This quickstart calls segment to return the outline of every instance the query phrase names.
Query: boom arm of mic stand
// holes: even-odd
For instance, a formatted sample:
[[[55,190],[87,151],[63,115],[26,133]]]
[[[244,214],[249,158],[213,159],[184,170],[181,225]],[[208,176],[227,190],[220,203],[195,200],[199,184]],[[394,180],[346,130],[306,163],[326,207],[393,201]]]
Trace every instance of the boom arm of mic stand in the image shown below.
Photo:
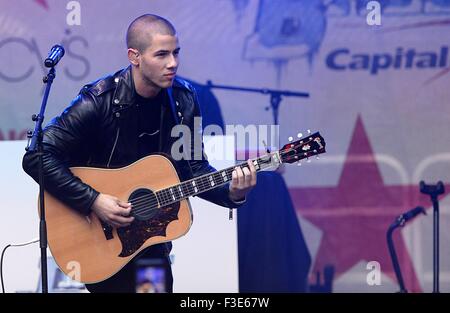
[[[283,96],[304,97],[308,98],[310,93],[302,92],[297,92],[277,90],[262,88],[264,89],[252,88],[247,88],[232,86],[218,85],[214,85],[210,79],[205,86],[209,88],[214,88],[228,90],[248,92],[267,94],[271,96],[270,100],[272,111],[273,111],[274,125],[278,125],[278,112],[281,101]]]
[[[402,276],[400,267],[395,249],[394,244],[392,237],[394,230],[399,227],[403,227],[407,221],[412,219],[416,217],[419,213],[426,215],[425,208],[419,206],[397,217],[395,221],[391,224],[387,232],[387,242],[392,261],[396,276],[398,282],[400,287],[400,293],[408,293],[404,285],[403,277]]]
[[[400,289],[399,293],[407,293],[407,291],[405,288],[403,279],[397,256],[394,245],[392,235],[394,230],[400,226],[401,224],[396,221],[392,224],[390,226],[387,232],[387,242],[390,254],[394,269],[395,273]]]

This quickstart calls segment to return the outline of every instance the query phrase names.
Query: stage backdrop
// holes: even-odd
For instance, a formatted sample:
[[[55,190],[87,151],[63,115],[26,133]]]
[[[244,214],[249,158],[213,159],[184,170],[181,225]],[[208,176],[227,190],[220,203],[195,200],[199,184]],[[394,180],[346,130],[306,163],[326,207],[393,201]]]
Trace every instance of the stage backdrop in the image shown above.
[[[84,84],[127,65],[124,37],[130,20],[144,13],[160,14],[171,20],[178,30],[181,48],[181,62],[179,74],[202,85],[210,80],[215,84],[309,92],[310,98],[283,97],[279,111],[280,143],[306,129],[319,130],[327,142],[327,153],[322,159],[299,166],[287,166],[283,172],[311,257],[311,278],[328,266],[334,270],[333,291],[391,292],[398,290],[386,243],[386,230],[398,214],[420,205],[427,209],[428,216],[421,216],[410,222],[396,234],[396,245],[406,285],[410,291],[432,291],[432,211],[429,199],[419,193],[419,180],[450,182],[450,140],[449,124],[450,118],[450,54],[449,50],[450,0],[395,0],[371,1],[382,5],[379,16],[376,5],[368,11],[364,0],[165,0],[131,1],[107,0],[85,1],[45,0],[0,1],[0,140],[24,139],[26,131],[33,126],[29,116],[38,110],[42,93],[41,79],[45,71],[42,62],[52,45],[62,42],[67,52],[57,68],[57,75],[49,101],[46,120],[61,112]],[[272,113],[264,109],[270,105],[270,95],[214,89],[210,89],[221,108],[213,111],[222,116],[224,124],[273,124]],[[445,195],[441,202],[441,290],[450,291],[450,202]],[[375,273],[378,267],[381,271],[380,280]],[[2,197],[7,196],[7,190],[1,190]]]

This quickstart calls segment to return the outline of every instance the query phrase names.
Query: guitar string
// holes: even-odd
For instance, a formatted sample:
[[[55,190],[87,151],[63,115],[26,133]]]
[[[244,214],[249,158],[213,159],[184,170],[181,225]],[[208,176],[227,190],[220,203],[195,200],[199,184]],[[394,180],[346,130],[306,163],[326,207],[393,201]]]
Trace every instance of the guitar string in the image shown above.
[[[151,195],[146,195],[133,199],[131,202],[136,208],[132,211],[136,213],[142,212],[148,210],[148,204],[156,209],[158,208],[153,206],[158,205],[157,196]],[[172,194],[167,191],[167,189],[163,189],[158,192],[164,191],[165,192],[159,195],[162,195],[162,202],[161,207],[180,201],[182,199],[177,200],[173,200]],[[210,183],[209,183],[202,178],[202,180],[196,182],[196,186],[200,190],[206,189],[210,187]],[[195,190],[191,184],[185,184],[188,188],[188,193]],[[153,200],[150,204],[145,203],[146,200]],[[209,176],[216,175],[220,172],[216,172]],[[228,169],[228,172],[231,172],[235,169]],[[141,206],[146,204],[146,207]],[[175,198],[178,196],[174,194]],[[173,188],[177,190],[174,186]],[[222,185],[223,183],[219,184]],[[140,199],[137,201],[135,200]],[[178,193],[179,189],[177,192]]]
[[[229,169],[218,171],[207,176],[202,177],[201,179],[196,181],[196,186],[194,187],[199,187],[199,189],[206,189],[201,192],[208,190],[215,186],[211,186],[211,180],[204,179],[208,177],[213,177],[214,183],[217,184],[216,181],[219,178],[223,179],[221,175],[220,177],[220,172],[226,171],[228,175],[231,175],[235,168],[229,168]],[[173,200],[173,196],[178,197],[175,193],[179,192],[175,185],[174,189],[177,191],[173,194],[168,191],[169,188],[158,191],[161,196],[163,202],[161,206],[165,206],[166,205],[177,202],[182,199],[178,199]],[[155,205],[157,202],[157,196],[154,197],[152,193],[152,195],[146,195],[133,199],[132,202],[136,207],[142,204],[146,201],[154,198],[151,205]],[[185,182],[179,185],[180,189],[182,184],[188,187],[188,194],[194,190],[191,184],[187,184]],[[219,183],[219,186],[227,182],[225,181]],[[228,182],[231,178],[226,178]],[[216,176],[215,178],[212,176]]]
[[[154,205],[158,205],[157,196],[151,195],[147,195],[134,199],[131,201],[135,208],[133,212],[138,214],[145,211],[157,209],[159,208]],[[178,199],[173,200],[172,194],[168,193],[167,189],[159,190],[161,191],[165,190],[165,194],[161,194],[163,202],[160,207],[164,207],[166,206],[180,201],[182,199]],[[202,192],[216,187],[211,186],[209,182],[203,179],[201,181],[197,181],[197,186],[199,186],[199,189],[206,189],[202,191]],[[234,171],[234,168],[225,169],[229,175]],[[188,192],[192,192],[194,190],[190,184],[185,185],[190,187],[188,187]],[[221,170],[212,174],[210,177],[214,175],[220,175]],[[153,200],[150,204],[145,203],[146,200]],[[260,169],[264,169],[264,166],[260,166]],[[221,185],[225,183],[225,182],[219,184]],[[262,165],[266,165],[264,162]],[[140,199],[137,202],[136,199]],[[202,178],[206,178],[206,176]],[[218,177],[222,178],[221,176]],[[174,193],[175,198],[176,197]]]
[[[134,199],[135,210],[133,212],[137,213],[149,210],[155,209],[159,208],[153,206],[158,205],[158,196],[149,195],[145,195]],[[159,191],[162,200],[160,204],[161,207],[169,205],[177,202],[182,199],[178,199],[173,200],[173,197],[178,197],[173,194],[169,193],[168,188]],[[216,175],[221,172],[221,171],[217,171],[217,172],[209,174],[209,176],[204,176],[199,179],[196,183],[201,189],[205,188],[204,192],[205,191],[210,188],[210,183],[203,178],[212,177]],[[285,155],[296,148],[309,142],[298,144],[286,151],[280,151],[280,155]],[[192,187],[185,182],[178,185],[180,189],[183,183],[185,186],[189,186],[188,192],[192,192]],[[222,170],[227,172],[227,174],[231,174],[235,167],[233,167],[228,169]],[[147,204],[144,202],[153,198],[154,198],[150,204],[150,206],[155,208],[148,208]],[[238,166],[246,165],[244,163]],[[262,163],[263,166],[267,163]],[[175,185],[174,189],[177,190]],[[221,186],[224,183],[220,183]]]
[[[171,192],[170,194],[169,189],[172,188],[176,191],[173,195],[175,196],[175,193],[178,193],[180,190],[175,187],[183,188],[182,184],[183,185],[188,188],[183,189],[188,189],[188,193],[192,192],[195,188],[190,183],[184,182],[179,185],[167,188],[157,191],[161,197],[163,201],[164,206],[167,202],[171,203],[173,198]],[[199,189],[203,189],[206,187],[210,188],[210,181],[205,180],[206,177],[211,177],[221,175],[218,173],[225,171],[228,173],[227,177],[231,174],[234,168],[230,168],[225,170],[215,172],[207,175],[200,178],[195,178],[196,185],[194,186]],[[144,195],[131,200],[134,201],[134,205],[139,204],[139,202],[143,200],[144,201],[148,200],[154,196],[152,195]],[[213,179],[216,184],[217,177]],[[226,183],[226,181],[222,182],[220,184]],[[229,182],[230,178],[226,178]],[[157,202],[156,198],[155,200],[154,202]],[[159,197],[157,196],[154,197],[157,198]],[[221,178],[223,176],[219,176]]]
[[[134,200],[135,210],[132,212],[141,212],[147,210],[147,207],[143,207],[145,201],[154,198],[157,198],[152,195],[147,195],[139,197],[139,201],[135,201],[137,198]],[[182,199],[178,199],[173,200],[172,194],[169,194],[167,189],[162,189],[166,191],[163,194],[163,204],[160,206],[166,206],[170,204],[175,203]],[[214,186],[211,186],[211,181],[203,179],[209,176],[205,176],[201,180],[196,182],[199,188],[202,192],[206,191],[212,187],[215,188]],[[213,177],[214,183],[217,184],[216,181],[219,177],[222,178],[222,176],[219,176],[221,172],[216,172],[211,174],[212,175],[208,177]],[[185,185],[190,187],[188,187],[188,193],[195,190],[189,183]],[[228,175],[231,175],[232,171],[234,171],[234,168],[230,168],[226,170]],[[156,199],[152,199],[153,201],[149,204],[154,207],[157,203]],[[226,181],[219,183],[219,185],[223,185]],[[173,194],[176,198],[179,196],[174,194]],[[227,181],[231,180],[228,177]],[[216,176],[215,178],[212,176]],[[177,190],[176,188],[173,189]]]
[[[130,201],[135,208],[133,212],[137,213],[145,211],[148,209],[148,206],[152,207],[157,208],[158,203],[163,207],[168,205],[172,203],[175,203],[181,200],[179,197],[179,190],[174,187],[173,188],[178,191],[172,195],[167,189],[160,190],[159,194],[162,201],[159,203],[158,196],[154,195],[155,194],[141,196]],[[201,190],[205,189],[211,185],[207,182],[202,180],[196,182],[196,187]],[[189,187],[183,189],[187,190],[189,194],[195,190],[189,183],[184,185]],[[150,203],[146,203],[146,201],[150,201]],[[175,197],[175,200],[172,198]]]
[[[194,187],[198,187],[202,188],[207,187],[209,188],[210,184],[210,182],[204,180],[204,178],[209,177],[211,177],[215,175],[220,175],[221,172],[226,171],[228,175],[232,176],[231,175],[232,171],[234,171],[235,167],[234,167],[219,171],[192,179],[191,181],[196,181],[196,186]],[[167,200],[172,201],[172,195],[173,194],[169,193],[168,189],[173,188],[177,191],[177,186],[173,186],[173,187],[166,188],[158,191],[156,192],[160,192],[164,191],[166,193],[164,194],[160,194],[162,197],[164,202],[165,201]],[[148,200],[149,195],[144,195],[133,199],[134,201],[147,198]],[[179,184],[178,186],[180,186],[184,184],[190,188],[192,189],[191,184],[187,183],[190,181],[186,181],[184,182]],[[241,166],[247,164],[245,163],[242,164],[238,166]],[[227,181],[231,181],[231,178],[228,178]],[[264,165],[266,163],[260,163]]]
[[[173,188],[175,191],[173,195],[178,196],[175,194],[180,192],[178,188],[177,187],[187,190],[188,192],[189,193],[196,189],[189,183],[184,182],[180,184],[179,185],[160,190],[156,192],[159,196],[160,195],[164,203],[168,201],[172,201],[172,193],[168,192],[170,188]],[[203,189],[210,186],[210,183],[209,183],[203,179],[207,177],[204,177],[199,180],[196,180],[196,185],[194,186],[200,188],[198,189]],[[144,195],[131,200],[134,201],[136,205],[137,203],[138,205],[141,200],[145,201],[150,199],[154,195]],[[214,172],[216,173],[212,173],[210,177],[217,175],[218,172]],[[223,182],[223,183],[219,183],[221,184],[225,183],[226,181]],[[217,180],[217,177],[214,179]],[[227,170],[230,171],[231,169]],[[182,190],[181,193],[183,192]]]
[[[152,195],[141,196],[141,197],[134,199],[134,204],[132,200],[132,203],[135,208],[132,212],[138,214],[147,211],[151,211],[157,209],[158,201],[157,196],[152,194]],[[168,189],[163,189],[164,193],[160,193],[162,201],[161,207],[165,207],[169,205],[180,201],[182,198],[173,200],[173,197],[178,197],[178,195],[173,194],[169,194]],[[209,176],[205,176],[201,180],[197,181],[197,186],[198,186],[205,191],[209,188],[210,190],[210,183],[209,183],[203,179]],[[187,192],[192,192],[192,188],[189,183],[184,185],[189,187]],[[226,170],[229,175],[235,168],[230,168]],[[217,176],[218,172],[214,172],[209,177]],[[148,204],[144,202],[149,200],[153,200]],[[289,151],[283,152],[281,153],[284,154],[289,153]],[[263,162],[262,165],[266,165]],[[179,186],[181,189],[181,184]],[[175,190],[177,190],[174,186]],[[135,200],[140,199],[137,201]]]
[[[176,200],[178,199],[173,200],[173,197],[177,198],[176,194],[169,193],[170,187],[158,191],[161,199],[163,203],[159,203],[158,199],[158,195],[154,194],[141,196],[134,199],[130,201],[135,208],[133,212],[138,214],[145,211],[159,208],[153,206],[160,204],[161,207],[180,201],[182,199]],[[195,187],[199,186],[199,189],[210,189],[210,183],[203,178],[212,177],[215,184],[214,176],[223,171],[227,172],[227,176],[233,172],[236,167],[232,167],[227,169],[215,172],[203,177],[195,179],[191,181],[196,181],[196,185]],[[294,151],[298,147],[306,144],[312,141],[312,139],[304,143],[295,145],[288,150],[280,151],[280,154],[283,156],[292,151]],[[184,182],[178,185],[173,187],[178,194],[179,190],[175,187],[183,188],[183,184],[187,187],[188,193],[193,191],[192,190],[191,184]],[[243,163],[239,166],[245,165],[247,163]],[[149,204],[145,202],[151,200]],[[225,183],[225,182],[218,184],[221,185]],[[266,165],[263,162],[262,165]]]

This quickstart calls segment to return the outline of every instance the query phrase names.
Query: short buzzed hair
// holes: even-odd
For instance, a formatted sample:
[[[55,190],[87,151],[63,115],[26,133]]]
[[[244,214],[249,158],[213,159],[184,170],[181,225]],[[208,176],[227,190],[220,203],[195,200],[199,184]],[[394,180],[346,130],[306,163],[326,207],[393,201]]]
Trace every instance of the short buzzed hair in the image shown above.
[[[127,48],[131,48],[136,49],[142,53],[151,44],[152,35],[156,34],[167,35],[176,35],[176,31],[173,25],[166,19],[160,16],[152,14],[145,14],[137,18],[129,25],[126,36],[126,40]]]

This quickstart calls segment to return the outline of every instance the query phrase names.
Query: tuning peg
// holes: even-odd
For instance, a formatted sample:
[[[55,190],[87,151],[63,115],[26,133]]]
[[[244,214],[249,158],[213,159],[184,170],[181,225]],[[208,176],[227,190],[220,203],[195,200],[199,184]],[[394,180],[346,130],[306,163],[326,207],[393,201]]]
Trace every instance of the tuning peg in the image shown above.
[[[318,156],[315,157],[317,161],[318,160],[321,158]]]
[[[293,137],[291,136],[288,138],[289,142],[292,142],[293,141]]]
[[[271,152],[266,143],[263,139],[262,142],[265,147],[266,151],[266,152],[270,154],[270,152]]]
[[[300,138],[304,135],[302,133],[298,133],[297,136],[299,138]]]
[[[307,131],[308,134],[311,134],[311,130],[309,128]]]
[[[301,161],[298,161],[297,164],[297,166],[301,166],[302,165]]]

